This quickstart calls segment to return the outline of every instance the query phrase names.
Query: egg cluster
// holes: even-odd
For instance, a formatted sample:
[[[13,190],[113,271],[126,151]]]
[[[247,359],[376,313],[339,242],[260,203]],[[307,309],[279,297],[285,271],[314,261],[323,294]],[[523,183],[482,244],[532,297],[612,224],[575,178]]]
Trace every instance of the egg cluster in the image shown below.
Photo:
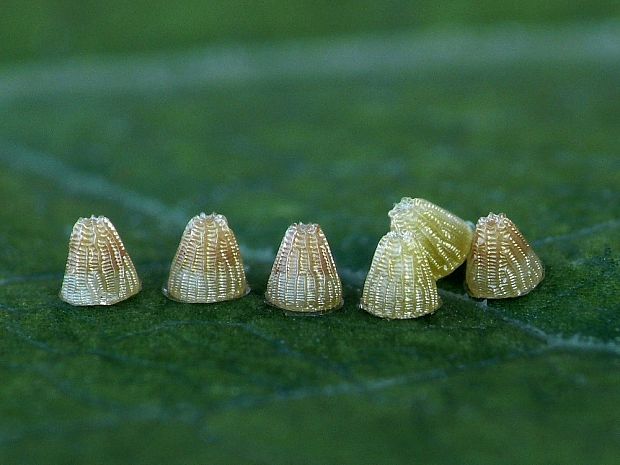
[[[503,214],[491,214],[479,220],[475,227],[448,211],[424,199],[403,198],[389,213],[391,229],[379,242],[363,289],[360,307],[376,316],[392,319],[416,318],[433,312],[439,308],[441,304],[436,283],[438,279],[447,276],[466,261],[466,285],[471,297],[493,299],[521,296],[528,293],[543,279],[544,273],[541,262],[515,225]]]
[[[423,199],[403,198],[389,213],[391,229],[378,243],[362,293],[360,307],[375,316],[391,319],[416,318],[433,312],[441,306],[436,281],[452,272],[466,261],[466,283],[469,294],[477,298],[506,298],[524,295],[537,286],[544,276],[543,266],[516,226],[503,214],[491,214],[479,220],[475,227],[446,210]],[[239,247],[234,234],[223,215],[201,213],[190,220],[183,233],[163,292],[170,299],[186,303],[211,303],[241,298],[250,292]],[[112,305],[132,297],[142,289],[134,264],[110,219],[94,216],[77,220],[70,237],[68,258],[60,296],[67,303],[79,306]],[[268,282],[265,297],[267,303],[286,311],[319,314],[340,308],[343,304],[342,286],[326,236],[318,224],[295,223],[287,229],[276,256]]]

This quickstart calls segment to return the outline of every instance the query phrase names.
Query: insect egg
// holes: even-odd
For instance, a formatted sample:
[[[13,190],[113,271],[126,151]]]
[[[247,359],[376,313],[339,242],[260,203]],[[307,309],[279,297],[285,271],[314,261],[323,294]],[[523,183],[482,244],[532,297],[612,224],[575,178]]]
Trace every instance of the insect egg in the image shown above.
[[[140,291],[141,285],[135,267],[122,242],[115,228],[108,218],[102,216],[98,217],[93,216],[89,218],[81,218],[74,224],[69,243],[69,250],[65,273],[60,294],[61,299],[70,304],[78,306],[111,305],[127,299]]]
[[[491,213],[486,217],[480,218],[476,226],[469,255],[467,259],[466,276],[466,282],[469,293],[474,297],[495,299],[515,297],[527,294],[539,284],[544,276],[544,269],[540,260],[513,222],[502,213],[498,214]]]
[[[427,260],[427,254],[422,245],[411,232],[390,231],[378,243],[364,286],[360,304],[361,308],[376,316],[391,319],[401,319],[416,318],[434,312],[441,304],[435,280]]]
[[[427,253],[428,260],[433,276],[436,280],[449,274],[461,265],[466,259],[471,243],[472,231],[469,225],[460,218],[448,211],[426,200],[418,198],[413,199],[405,197],[388,213],[391,220],[391,229],[395,231],[411,231]]]
[[[297,223],[292,225],[287,229],[275,259],[269,279],[265,296],[268,303],[272,305],[289,311],[298,312],[321,313],[341,307],[343,303],[342,289],[341,282],[326,237],[318,224],[309,224]]]
[[[208,215],[202,213],[190,220],[185,229],[176,253],[171,265],[167,286],[163,291],[170,299],[188,303],[211,303],[239,298],[247,294],[251,290],[247,284],[241,254],[234,233],[229,227],[227,220],[224,216],[215,213]]]

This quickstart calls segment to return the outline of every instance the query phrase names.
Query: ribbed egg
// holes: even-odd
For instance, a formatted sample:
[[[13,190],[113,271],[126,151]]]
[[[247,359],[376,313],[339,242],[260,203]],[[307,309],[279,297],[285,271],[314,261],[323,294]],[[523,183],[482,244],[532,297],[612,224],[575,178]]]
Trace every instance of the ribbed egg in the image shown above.
[[[539,284],[544,277],[544,269],[540,260],[514,223],[502,213],[498,214],[491,213],[486,217],[480,218],[477,223],[467,261],[466,274],[466,282],[469,293],[474,297],[495,299],[515,297],[527,294]]]
[[[163,291],[166,296],[173,300],[189,303],[210,303],[234,299],[244,296],[250,291],[246,278],[242,259],[236,238],[225,217],[216,213],[209,215],[201,213],[190,220],[185,229],[176,253],[171,265],[167,284]]]
[[[391,221],[391,229],[395,231],[411,231],[426,251],[429,265],[436,280],[450,274],[465,261],[471,244],[472,232],[470,227],[465,221],[448,211],[424,199],[404,197],[389,213]]]
[[[297,223],[292,225],[287,229],[275,259],[269,279],[265,296],[268,303],[274,306],[293,312],[320,313],[338,308],[343,305],[342,287],[327,239],[318,224],[309,224]]]
[[[69,250],[65,273],[60,294],[61,299],[70,304],[78,306],[111,305],[122,301],[138,293],[141,289],[141,284],[133,263],[117,231],[109,219],[103,216],[97,217],[93,216],[89,218],[80,218],[73,227],[69,243]]]
[[[403,319],[416,318],[433,312],[441,306],[441,300],[438,294],[437,286],[427,259],[427,252],[411,231],[390,231],[378,243],[364,286],[359,307],[376,316],[389,319]]]

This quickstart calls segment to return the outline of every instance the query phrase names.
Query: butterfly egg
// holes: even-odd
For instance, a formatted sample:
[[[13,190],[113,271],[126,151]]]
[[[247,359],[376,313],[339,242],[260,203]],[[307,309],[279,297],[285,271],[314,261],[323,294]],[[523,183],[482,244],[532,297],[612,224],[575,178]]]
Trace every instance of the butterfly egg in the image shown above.
[[[210,303],[234,299],[244,296],[250,291],[246,278],[242,258],[234,233],[229,227],[227,220],[223,215],[214,213],[210,215],[202,213],[190,220],[185,229],[176,253],[171,265],[167,285],[163,290],[164,294],[172,300],[189,303]]]
[[[498,214],[491,213],[486,217],[480,218],[474,232],[471,249],[468,256],[466,270],[466,282],[469,293],[474,297],[495,299],[515,297],[527,294],[541,282],[544,276],[544,269],[540,260],[513,222],[502,213]]]
[[[433,312],[439,308],[441,304],[436,283],[427,259],[427,254],[423,246],[410,231],[390,231],[378,243],[363,289],[360,307],[375,316],[391,319],[403,319],[416,318]]]
[[[136,294],[141,290],[141,284],[134,266],[115,228],[108,218],[102,216],[98,217],[93,216],[89,218],[80,218],[73,227],[69,243],[69,250],[65,273],[60,294],[61,299],[70,304],[78,306],[111,305],[123,301]]]
[[[290,226],[286,232],[276,256],[268,282],[265,296],[267,303],[286,310],[296,312],[309,312],[313,313],[324,312],[341,307],[343,303],[342,289],[341,282],[326,237],[318,224],[306,224],[298,223]]]
[[[418,198],[413,199],[405,197],[389,212],[391,223],[391,229],[395,231],[411,231],[426,251],[429,265],[436,280],[449,274],[461,265],[466,259],[471,244],[472,230],[470,226],[460,218],[446,210],[426,200]]]

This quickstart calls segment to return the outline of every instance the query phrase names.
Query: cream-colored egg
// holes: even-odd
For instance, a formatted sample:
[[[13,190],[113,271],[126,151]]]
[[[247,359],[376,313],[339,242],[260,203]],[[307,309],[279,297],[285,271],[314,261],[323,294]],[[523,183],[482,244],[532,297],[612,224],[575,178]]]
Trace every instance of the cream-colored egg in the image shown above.
[[[405,197],[388,213],[391,220],[391,230],[396,231],[411,231],[426,251],[428,260],[434,279],[439,279],[451,273],[465,261],[471,244],[472,232],[470,227],[465,221],[448,211],[426,200],[418,198],[413,199]]]
[[[343,299],[341,282],[326,237],[318,224],[306,224],[298,223],[290,226],[286,232],[279,249],[270,275],[265,296],[268,304],[290,311],[297,312],[319,313],[340,308],[343,304]]]
[[[470,252],[467,259],[466,276],[466,282],[469,293],[474,297],[481,298],[495,299],[515,297],[527,294],[539,284],[544,277],[544,269],[540,260],[513,222],[502,213],[498,214],[491,213],[486,217],[480,218],[475,229]]]
[[[242,257],[234,234],[224,216],[216,213],[209,215],[202,213],[190,220],[185,229],[176,253],[171,265],[167,284],[163,291],[166,296],[173,300],[188,303],[210,303],[235,299],[245,296],[250,290],[246,280]]]
[[[126,249],[115,228],[108,218],[102,216],[98,217],[93,216],[89,218],[80,218],[74,226],[70,239],[68,256],[65,273],[60,294],[61,299],[70,304],[78,306],[111,305],[123,301],[136,294],[141,290],[141,284],[133,263]]]
[[[439,308],[441,304],[436,283],[427,259],[427,252],[411,231],[390,231],[378,243],[364,286],[360,306],[364,310],[376,316],[391,319],[403,319],[416,318],[433,312]]]

